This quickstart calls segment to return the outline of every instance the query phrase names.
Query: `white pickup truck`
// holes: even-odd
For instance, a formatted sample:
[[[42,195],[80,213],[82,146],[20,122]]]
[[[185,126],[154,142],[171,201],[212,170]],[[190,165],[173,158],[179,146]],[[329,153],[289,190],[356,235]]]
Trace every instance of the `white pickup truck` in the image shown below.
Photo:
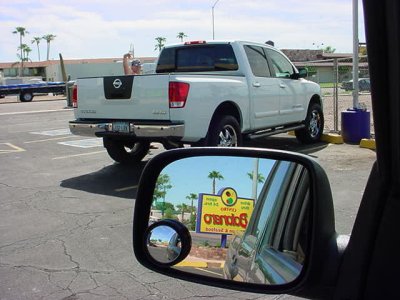
[[[161,142],[168,149],[188,144],[198,146],[241,146],[244,137],[252,139],[294,130],[298,139],[305,144],[319,141],[322,133],[324,120],[322,108],[322,99],[319,85],[304,79],[307,75],[306,70],[298,70],[283,53],[268,45],[241,41],[196,41],[167,46],[162,50],[157,61],[155,74],[130,76],[115,76],[91,78],[79,78],[74,88],[73,105],[76,120],[70,122],[69,126],[72,134],[102,137],[106,148],[111,158],[120,163],[132,163],[140,161],[147,153],[151,142]]]

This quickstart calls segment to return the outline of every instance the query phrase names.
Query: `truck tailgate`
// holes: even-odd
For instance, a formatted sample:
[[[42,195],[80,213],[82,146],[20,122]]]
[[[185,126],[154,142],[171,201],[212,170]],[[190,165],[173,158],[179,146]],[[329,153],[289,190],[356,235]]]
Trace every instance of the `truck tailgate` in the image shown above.
[[[169,75],[158,75],[132,76],[113,76],[93,78],[82,78],[77,80],[78,90],[78,107],[75,111],[75,116],[79,119],[110,119],[133,120],[169,120],[169,104],[168,97]]]

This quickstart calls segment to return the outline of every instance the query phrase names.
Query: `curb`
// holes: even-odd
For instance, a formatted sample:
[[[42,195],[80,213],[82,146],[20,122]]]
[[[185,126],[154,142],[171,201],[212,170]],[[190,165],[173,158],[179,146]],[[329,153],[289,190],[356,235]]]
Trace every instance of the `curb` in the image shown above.
[[[376,150],[376,146],[375,139],[362,139],[360,142],[360,146],[361,148],[365,148],[373,150]]]
[[[224,266],[224,262],[217,262],[199,261],[183,261],[174,266],[180,267],[184,267],[203,268],[223,268]]]
[[[321,140],[328,143],[337,144],[342,144],[344,143],[343,139],[341,135],[332,133],[327,133],[329,134],[322,134]]]
[[[180,267],[192,267],[203,268],[207,268],[207,262],[201,261],[182,261],[175,266]]]
[[[326,133],[322,134],[321,141],[333,144],[343,144],[344,142],[343,138],[340,134],[330,133],[324,134]],[[376,150],[376,146],[375,139],[362,139],[359,144],[360,148],[368,148],[366,149]],[[288,135],[292,136],[296,136],[295,135],[294,131],[290,131],[289,133],[288,131]]]
[[[328,143],[337,144],[344,144],[343,139],[341,135],[332,133],[326,133],[328,134],[323,133],[321,139],[323,141]],[[295,132],[294,131],[290,131],[289,130],[288,135],[293,136],[295,136]]]

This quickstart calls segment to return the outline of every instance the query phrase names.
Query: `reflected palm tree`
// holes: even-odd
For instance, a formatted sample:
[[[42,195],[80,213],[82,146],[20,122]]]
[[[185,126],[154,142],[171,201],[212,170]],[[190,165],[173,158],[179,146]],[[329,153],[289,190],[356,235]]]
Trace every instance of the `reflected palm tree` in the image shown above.
[[[212,179],[212,194],[216,194],[215,193],[216,180],[223,180],[224,178],[220,173],[220,172],[214,170],[209,173],[208,178]]]
[[[194,193],[191,193],[185,198],[191,201],[190,214],[190,223],[192,231],[194,229],[194,225],[192,221],[193,220],[194,210],[193,201],[198,199],[198,195]]]

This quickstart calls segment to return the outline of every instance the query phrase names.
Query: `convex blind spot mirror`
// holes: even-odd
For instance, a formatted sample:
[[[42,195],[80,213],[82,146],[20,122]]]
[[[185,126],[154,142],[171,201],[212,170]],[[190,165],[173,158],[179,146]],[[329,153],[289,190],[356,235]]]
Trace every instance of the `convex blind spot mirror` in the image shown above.
[[[183,260],[188,254],[191,248],[191,237],[189,233],[188,228],[178,221],[171,219],[164,219],[149,226],[145,234],[147,238],[146,247],[149,256],[157,263],[161,265],[168,266],[176,264]]]
[[[261,287],[288,285],[300,281],[302,275],[307,269],[312,247],[312,236],[316,203],[316,180],[326,180],[326,175],[316,176],[322,169],[311,160],[302,155],[250,149],[202,148],[198,149],[183,149],[168,151],[152,159],[145,168],[140,182],[135,210],[133,234],[135,254],[140,262],[151,269],[185,279],[195,281],[195,277],[208,278],[215,286],[219,280],[234,284],[238,282],[256,284]],[[331,218],[327,218],[327,228],[333,229],[333,211]],[[328,188],[328,204],[331,196]]]

